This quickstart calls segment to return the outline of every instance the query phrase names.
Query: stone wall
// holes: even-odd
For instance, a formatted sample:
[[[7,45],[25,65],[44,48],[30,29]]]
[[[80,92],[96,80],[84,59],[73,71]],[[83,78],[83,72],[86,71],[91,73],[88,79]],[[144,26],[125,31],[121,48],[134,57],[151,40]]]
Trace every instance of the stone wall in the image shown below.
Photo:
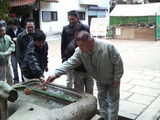
[[[156,40],[155,35],[155,28],[144,28],[128,27],[120,27],[118,28],[113,28],[113,38],[116,39],[120,39],[135,40],[152,40],[150,41]]]

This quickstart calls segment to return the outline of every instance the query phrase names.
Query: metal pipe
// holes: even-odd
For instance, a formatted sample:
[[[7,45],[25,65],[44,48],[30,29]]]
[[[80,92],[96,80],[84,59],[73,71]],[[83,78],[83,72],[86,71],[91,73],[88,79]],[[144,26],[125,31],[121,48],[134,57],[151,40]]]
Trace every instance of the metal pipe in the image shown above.
[[[18,94],[16,90],[12,89],[14,88],[12,87],[5,82],[4,81],[0,81],[0,120],[7,120],[8,116],[7,101],[7,100],[11,102],[13,102],[18,98]]]

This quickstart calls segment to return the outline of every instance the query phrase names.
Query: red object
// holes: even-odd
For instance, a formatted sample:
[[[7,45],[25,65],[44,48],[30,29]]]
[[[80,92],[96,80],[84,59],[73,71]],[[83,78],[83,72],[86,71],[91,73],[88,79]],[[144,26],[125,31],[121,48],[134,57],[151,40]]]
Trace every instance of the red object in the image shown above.
[[[10,0],[10,3],[12,7],[21,6],[27,5],[32,3],[36,1],[37,0]]]
[[[16,18],[17,17],[15,13],[11,13],[10,15],[12,18]]]
[[[10,3],[12,7],[21,6],[27,5],[33,3],[37,1],[38,0],[10,0]],[[58,0],[42,0],[40,1],[49,2],[58,2]]]

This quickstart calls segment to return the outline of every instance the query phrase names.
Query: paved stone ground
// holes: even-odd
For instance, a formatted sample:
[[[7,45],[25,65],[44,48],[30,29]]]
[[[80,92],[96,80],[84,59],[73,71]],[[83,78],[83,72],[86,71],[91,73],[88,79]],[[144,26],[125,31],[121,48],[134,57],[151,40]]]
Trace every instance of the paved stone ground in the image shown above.
[[[120,102],[120,106],[119,115],[122,116],[126,117],[130,119],[143,120],[157,120],[160,115],[160,52],[160,42],[152,41],[142,41],[112,40],[108,40],[111,42],[117,47],[120,52],[124,62],[125,70],[124,75],[122,78]],[[55,68],[61,64],[60,53],[60,38],[57,36],[49,36],[51,37],[47,37],[47,38],[49,45],[49,71],[50,72],[46,73],[46,77],[53,72]],[[64,74],[63,76],[56,80],[55,79],[55,83],[63,85],[66,85],[66,80],[65,82],[66,77]],[[97,96],[97,89],[95,85],[94,88],[94,95]],[[96,117],[92,119],[95,120],[100,116],[94,116]]]

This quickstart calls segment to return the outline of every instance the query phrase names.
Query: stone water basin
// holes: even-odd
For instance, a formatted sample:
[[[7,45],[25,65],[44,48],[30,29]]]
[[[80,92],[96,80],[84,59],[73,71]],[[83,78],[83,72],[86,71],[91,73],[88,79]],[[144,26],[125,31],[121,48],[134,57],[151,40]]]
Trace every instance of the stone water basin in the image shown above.
[[[63,86],[61,86],[54,84],[48,84],[46,85],[48,89],[46,90],[42,90],[39,88],[34,89],[30,95],[26,95],[23,90],[26,88],[32,88],[40,84],[38,80],[31,80],[33,81],[29,81],[15,85],[14,88],[17,90],[18,94],[18,99],[13,103],[9,103],[8,106],[8,110],[9,116],[8,120],[90,120],[95,114],[97,107],[97,102],[95,97],[91,95],[82,93],[81,94],[74,91],[75,90],[70,90]]]

